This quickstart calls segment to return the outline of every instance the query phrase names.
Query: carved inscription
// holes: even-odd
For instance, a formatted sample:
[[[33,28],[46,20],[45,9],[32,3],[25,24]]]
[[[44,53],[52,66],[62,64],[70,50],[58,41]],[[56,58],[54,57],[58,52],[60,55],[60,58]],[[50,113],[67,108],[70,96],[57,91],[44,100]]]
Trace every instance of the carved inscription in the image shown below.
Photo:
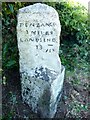
[[[20,30],[21,32],[25,32],[28,37],[27,36],[23,38],[21,38],[20,36],[19,41],[23,43],[26,42],[34,42],[37,44],[35,46],[36,50],[42,50],[44,46],[43,47],[41,43],[47,43],[47,50],[46,48],[45,52],[50,52],[48,53],[53,52],[55,51],[54,47],[54,43],[57,43],[57,41],[55,37],[51,37],[54,36],[55,32],[55,31],[52,30],[51,27],[53,27],[57,24],[52,22],[48,23],[31,23],[27,22],[25,23],[19,23]],[[46,27],[50,28],[48,30],[46,28],[46,31],[42,29]]]
[[[51,27],[56,25],[57,24],[52,22],[48,23],[29,23],[29,21],[28,21],[24,23],[20,23],[19,26],[22,27],[47,27],[45,26]]]

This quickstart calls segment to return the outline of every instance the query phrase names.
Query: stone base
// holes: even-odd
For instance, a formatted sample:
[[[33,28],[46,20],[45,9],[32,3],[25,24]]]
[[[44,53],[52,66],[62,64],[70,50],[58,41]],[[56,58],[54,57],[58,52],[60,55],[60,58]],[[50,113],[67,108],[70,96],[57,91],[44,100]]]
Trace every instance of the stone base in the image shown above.
[[[60,74],[56,77],[57,78],[51,81],[47,81],[40,79],[30,76],[26,73],[21,73],[22,90],[22,94],[23,102],[24,102],[30,106],[34,112],[40,114],[41,118],[53,118],[56,112],[57,108],[58,101],[60,100],[61,94],[62,89],[63,85],[65,70],[64,66],[62,66],[61,74]]]

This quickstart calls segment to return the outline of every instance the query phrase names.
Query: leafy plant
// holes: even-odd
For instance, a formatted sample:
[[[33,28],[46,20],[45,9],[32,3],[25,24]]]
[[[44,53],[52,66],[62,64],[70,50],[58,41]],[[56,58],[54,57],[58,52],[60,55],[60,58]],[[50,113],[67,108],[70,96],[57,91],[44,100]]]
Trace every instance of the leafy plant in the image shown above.
[[[74,69],[74,67],[76,67],[78,63],[82,61],[82,59],[83,59],[88,62],[89,58],[88,52],[89,50],[90,41],[89,40],[88,21],[88,16],[87,12],[88,12],[84,7],[78,4],[79,5],[73,5],[69,2],[61,2],[59,5],[57,2],[56,7],[57,11],[58,11],[62,27],[61,35],[61,39],[60,56],[63,64],[67,66],[65,67],[70,70],[70,69]]]
[[[2,54],[3,60],[3,69],[7,69],[18,68],[19,65],[18,64],[19,55],[18,55],[17,40],[17,34],[16,30],[17,22],[17,17],[18,9],[21,7],[25,7],[23,6],[27,5],[27,3],[26,3],[22,2],[24,3],[19,2],[9,3],[3,2],[2,5],[2,9],[3,7],[2,12],[2,37],[3,45],[2,43],[3,49],[3,56]],[[28,5],[29,4],[31,3],[28,3]]]

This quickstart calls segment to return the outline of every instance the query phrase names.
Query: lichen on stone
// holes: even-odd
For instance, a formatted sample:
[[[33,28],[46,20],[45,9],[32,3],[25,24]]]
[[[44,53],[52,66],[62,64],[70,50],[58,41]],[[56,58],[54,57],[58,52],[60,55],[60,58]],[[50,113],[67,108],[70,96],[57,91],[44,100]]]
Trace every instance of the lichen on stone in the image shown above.
[[[50,69],[45,67],[45,68],[41,66],[41,67],[38,68],[37,66],[35,69],[35,73],[34,77],[47,81],[56,79],[56,78],[58,74],[56,71],[52,70],[50,70]]]

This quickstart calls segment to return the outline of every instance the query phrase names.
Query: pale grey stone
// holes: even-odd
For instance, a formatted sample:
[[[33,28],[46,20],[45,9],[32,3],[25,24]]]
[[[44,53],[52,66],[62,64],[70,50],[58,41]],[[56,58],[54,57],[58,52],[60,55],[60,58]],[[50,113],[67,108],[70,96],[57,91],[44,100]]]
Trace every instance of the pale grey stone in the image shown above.
[[[53,8],[47,5],[39,3],[35,3],[37,4],[32,5],[19,9],[18,15],[17,34],[19,53],[19,58],[21,79],[22,91],[22,95],[23,101],[29,105],[35,113],[40,113],[41,117],[45,118],[50,118],[54,117],[57,107],[58,101],[61,95],[61,92],[63,84],[65,68],[61,66],[61,62],[58,54],[59,52],[59,46],[60,42],[59,37],[60,37],[61,27],[57,11]]]

